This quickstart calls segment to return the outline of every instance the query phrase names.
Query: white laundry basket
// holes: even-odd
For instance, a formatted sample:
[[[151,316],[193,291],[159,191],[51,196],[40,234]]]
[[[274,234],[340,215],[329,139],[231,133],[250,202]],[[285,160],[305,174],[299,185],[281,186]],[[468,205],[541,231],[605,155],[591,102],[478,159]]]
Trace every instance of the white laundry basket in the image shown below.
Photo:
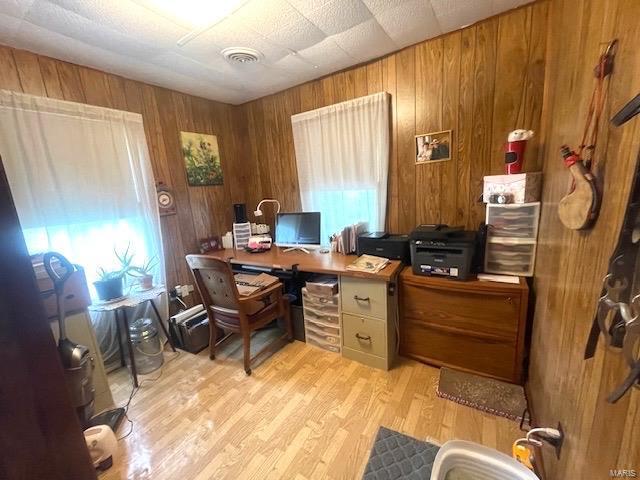
[[[431,475],[431,480],[540,480],[535,474],[514,459],[498,451],[473,442],[458,440],[453,440],[445,443],[438,452],[435,458]]]

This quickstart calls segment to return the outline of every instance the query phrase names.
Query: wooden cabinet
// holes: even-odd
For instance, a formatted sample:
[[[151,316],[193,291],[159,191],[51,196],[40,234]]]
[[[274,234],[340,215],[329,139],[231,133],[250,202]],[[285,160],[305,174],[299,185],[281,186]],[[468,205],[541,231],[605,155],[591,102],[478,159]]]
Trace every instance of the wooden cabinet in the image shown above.
[[[400,276],[400,354],[437,366],[447,366],[516,383],[522,383],[528,296],[528,287],[523,278],[518,285],[473,280],[464,282],[440,278],[419,276],[412,273],[410,268],[405,268]]]

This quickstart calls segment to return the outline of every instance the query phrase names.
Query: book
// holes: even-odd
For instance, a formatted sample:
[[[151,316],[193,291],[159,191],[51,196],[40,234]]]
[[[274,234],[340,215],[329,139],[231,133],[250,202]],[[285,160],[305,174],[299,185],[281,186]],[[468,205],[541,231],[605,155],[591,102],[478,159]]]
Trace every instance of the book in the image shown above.
[[[344,254],[350,254],[356,252],[357,248],[357,237],[368,230],[368,222],[358,222],[353,224],[345,226],[341,231],[337,232],[330,236],[330,243],[335,245],[335,251]]]
[[[249,296],[274,284],[280,282],[277,277],[264,273],[258,275],[239,273],[234,275],[234,277],[238,291],[241,296]]]
[[[365,254],[360,256],[352,263],[346,266],[346,269],[352,271],[356,271],[375,274],[382,270],[390,263],[390,259]]]

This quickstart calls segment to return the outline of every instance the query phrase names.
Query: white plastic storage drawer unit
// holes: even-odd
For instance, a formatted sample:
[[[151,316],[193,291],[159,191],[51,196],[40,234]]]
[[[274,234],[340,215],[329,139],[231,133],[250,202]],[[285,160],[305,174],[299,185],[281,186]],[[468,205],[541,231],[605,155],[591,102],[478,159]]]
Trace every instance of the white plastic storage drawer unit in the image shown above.
[[[534,272],[537,239],[540,211],[540,202],[524,204],[487,204],[486,222],[488,226],[484,268],[486,272],[509,275],[526,276],[532,276]]]
[[[537,238],[540,209],[540,202],[524,204],[487,204],[486,217],[486,223],[488,226],[488,235],[497,238],[514,238],[529,239],[535,241]]]
[[[487,244],[485,256],[485,271],[491,273],[521,276],[532,276],[534,271],[536,250],[536,243],[529,241],[523,242],[518,239],[503,239],[489,238]]]
[[[311,293],[307,288],[303,288],[302,292],[305,334],[306,341],[311,345],[322,348],[329,351],[340,353],[341,349],[341,335],[339,294],[332,294],[331,291],[324,293]]]

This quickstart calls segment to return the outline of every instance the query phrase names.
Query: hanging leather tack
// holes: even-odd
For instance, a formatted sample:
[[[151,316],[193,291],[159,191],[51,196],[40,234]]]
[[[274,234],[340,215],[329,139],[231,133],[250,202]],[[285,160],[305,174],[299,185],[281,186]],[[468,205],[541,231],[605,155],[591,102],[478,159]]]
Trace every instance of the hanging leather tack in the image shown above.
[[[560,200],[558,210],[559,218],[568,229],[579,230],[588,228],[593,225],[599,213],[600,201],[596,180],[593,170],[595,166],[595,153],[599,128],[600,118],[604,109],[604,104],[606,96],[605,80],[613,71],[617,40],[613,40],[607,46],[594,69],[596,80],[587,115],[581,143],[575,152],[566,145],[561,146],[561,154],[567,167],[572,175],[572,182],[568,194]]]

